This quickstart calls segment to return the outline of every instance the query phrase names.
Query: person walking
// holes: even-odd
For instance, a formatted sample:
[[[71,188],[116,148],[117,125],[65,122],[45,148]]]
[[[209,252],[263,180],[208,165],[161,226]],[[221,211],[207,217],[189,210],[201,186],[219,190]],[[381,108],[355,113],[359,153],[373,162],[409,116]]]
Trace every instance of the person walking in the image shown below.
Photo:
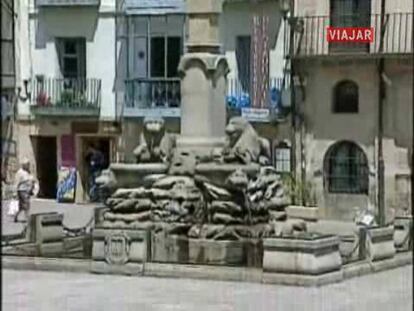
[[[35,194],[36,182],[33,176],[30,171],[30,161],[27,159],[23,159],[21,162],[21,167],[17,172],[15,178],[15,196],[17,197],[19,208],[14,218],[14,222],[18,222],[18,217],[22,211],[25,215],[25,221],[29,220],[28,219],[30,208],[30,197]]]

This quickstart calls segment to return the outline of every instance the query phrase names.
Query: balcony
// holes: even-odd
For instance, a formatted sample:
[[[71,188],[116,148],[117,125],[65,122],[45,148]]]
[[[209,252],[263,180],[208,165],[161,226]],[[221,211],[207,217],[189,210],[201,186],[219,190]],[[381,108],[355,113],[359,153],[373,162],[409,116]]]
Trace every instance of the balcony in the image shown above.
[[[180,117],[180,104],[181,100],[180,79],[178,78],[137,78],[133,79],[130,79],[125,82],[125,98],[124,117],[143,117],[154,114],[166,117]]]
[[[336,16],[335,20],[329,16],[313,16],[297,17],[297,23],[294,40],[294,56],[298,58],[305,57],[336,55],[372,55],[397,55],[413,53],[413,13],[393,13],[391,14],[386,14],[382,49],[380,49],[381,35],[380,31],[381,17],[379,14],[366,15],[346,15]],[[347,42],[335,43],[331,43],[327,42],[327,26],[346,27],[374,27],[374,37],[372,43],[351,43]]]
[[[68,79],[50,78],[48,79],[38,79],[33,82],[32,87],[32,97],[31,112],[37,116],[45,116],[50,117],[54,116],[65,117],[99,117],[100,111],[101,83],[101,79],[72,78]]]
[[[287,88],[283,84],[283,78],[271,78],[269,81],[269,96],[268,94],[269,101],[262,107],[253,107],[253,105],[250,94],[249,85],[244,85],[237,79],[229,79],[227,86],[227,98],[226,96],[227,112],[229,117],[238,116],[244,116],[248,121],[255,122],[262,122],[266,123],[284,119],[288,110],[287,107],[283,107],[282,102],[282,90]]]
[[[37,7],[59,7],[66,6],[64,7],[83,6],[95,6],[99,7],[100,3],[100,0],[35,0],[35,3]]]

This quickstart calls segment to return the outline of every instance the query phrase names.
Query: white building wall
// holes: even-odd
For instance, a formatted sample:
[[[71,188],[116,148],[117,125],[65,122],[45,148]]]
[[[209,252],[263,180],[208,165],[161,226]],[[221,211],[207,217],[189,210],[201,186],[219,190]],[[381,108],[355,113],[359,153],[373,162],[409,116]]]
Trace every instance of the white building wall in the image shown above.
[[[375,60],[352,60],[340,62],[333,60],[324,64],[320,61],[308,66],[301,66],[302,73],[306,76],[306,98],[304,103],[306,128],[305,148],[306,160],[306,176],[314,185],[318,198],[318,203],[321,208],[321,216],[325,218],[342,219],[353,219],[353,207],[366,208],[374,208],[377,203],[378,101],[378,77]],[[409,161],[412,150],[413,120],[413,94],[412,90],[413,76],[410,70],[413,62],[397,60],[387,60],[385,68],[386,75],[391,83],[387,86],[386,99],[384,106],[384,130],[383,149],[385,169],[384,173],[385,181],[385,204],[388,220],[394,211],[401,213],[411,210],[410,201],[410,172]],[[369,195],[340,194],[329,193],[324,184],[324,158],[330,146],[337,142],[346,140],[352,141],[363,149],[367,157],[369,169]],[[336,83],[345,79],[351,79],[359,85],[359,112],[354,114],[332,113],[333,89]]]
[[[32,0],[22,0],[21,5],[22,18],[21,23],[21,69],[22,79],[32,80],[38,75],[43,75],[47,78],[57,78],[61,77],[55,42],[55,38],[64,37],[86,37],[86,78],[92,78],[101,79],[101,120],[115,120],[115,92],[114,88],[115,76],[115,0],[102,0],[99,10],[92,7],[64,7],[36,9]],[[19,115],[27,118],[30,114],[29,101],[19,103]]]
[[[253,4],[246,1],[245,2],[229,3],[224,3],[223,7],[223,11],[220,17],[220,40],[231,70],[227,78],[233,79],[237,79],[236,44],[236,40],[237,36],[252,35],[252,19],[255,14],[265,14],[270,17],[269,24],[270,50],[270,77],[282,77],[284,64],[283,53],[283,27],[281,26],[282,16],[281,16],[278,2],[274,1],[264,1]]]

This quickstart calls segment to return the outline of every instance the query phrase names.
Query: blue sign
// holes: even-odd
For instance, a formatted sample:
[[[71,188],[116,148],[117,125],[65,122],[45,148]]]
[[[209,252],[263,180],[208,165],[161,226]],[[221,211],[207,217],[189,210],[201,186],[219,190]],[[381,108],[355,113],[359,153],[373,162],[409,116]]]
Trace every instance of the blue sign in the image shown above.
[[[76,180],[76,169],[72,167],[60,167],[58,176],[57,199],[58,202],[72,202],[75,200]]]

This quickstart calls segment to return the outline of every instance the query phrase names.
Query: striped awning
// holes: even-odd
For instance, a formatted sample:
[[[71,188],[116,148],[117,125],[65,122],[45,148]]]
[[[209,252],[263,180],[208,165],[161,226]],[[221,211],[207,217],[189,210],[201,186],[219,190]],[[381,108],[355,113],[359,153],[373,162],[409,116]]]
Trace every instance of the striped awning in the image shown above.
[[[185,0],[124,0],[124,4],[123,9],[126,15],[156,15],[177,14],[181,14],[185,13]]]

